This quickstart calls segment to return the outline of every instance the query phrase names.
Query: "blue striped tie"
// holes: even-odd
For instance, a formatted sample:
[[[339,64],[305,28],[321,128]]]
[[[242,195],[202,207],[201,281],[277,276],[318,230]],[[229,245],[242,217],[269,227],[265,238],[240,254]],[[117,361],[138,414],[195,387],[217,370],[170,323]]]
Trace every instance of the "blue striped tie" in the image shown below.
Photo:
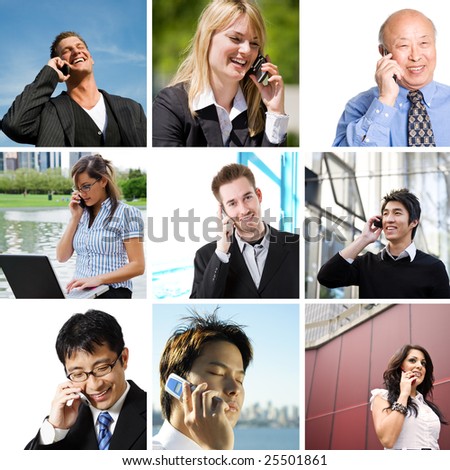
[[[102,450],[108,450],[110,442],[112,435],[109,429],[112,419],[111,415],[107,412],[101,412],[98,417],[98,421],[100,425],[99,428],[99,437],[98,435],[99,449]]]

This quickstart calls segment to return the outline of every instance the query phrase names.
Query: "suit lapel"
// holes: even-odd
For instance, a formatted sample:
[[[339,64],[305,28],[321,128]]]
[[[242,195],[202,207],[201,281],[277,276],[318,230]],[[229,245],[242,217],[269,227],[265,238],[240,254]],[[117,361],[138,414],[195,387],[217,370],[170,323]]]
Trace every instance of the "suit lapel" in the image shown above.
[[[72,108],[72,103],[70,98],[66,92],[63,92],[52,101],[55,107],[62,127],[65,135],[69,142],[69,146],[75,146],[75,120]]]
[[[248,126],[247,111],[244,111],[235,118],[232,122],[232,127],[233,125],[232,131],[230,137],[230,146],[242,147],[246,146],[246,143],[249,138]]]
[[[270,242],[269,249],[265,264],[260,283],[258,291],[262,292],[266,286],[270,281],[280,266],[282,264],[287,253],[285,249],[285,245],[284,241],[279,239],[280,237],[279,232],[271,227],[269,227],[270,233]]]
[[[233,242],[231,248],[231,254],[230,259],[232,260],[232,264],[230,265],[230,269],[234,272],[233,276],[241,282],[245,284],[251,292],[258,296],[257,290],[254,282],[248,269],[242,254],[235,236],[234,235]]]
[[[139,141],[137,136],[136,129],[131,124],[133,120],[132,114],[130,108],[126,104],[125,100],[118,100],[103,90],[100,90],[103,95],[105,99],[108,103],[119,127],[121,136],[123,141],[123,146],[133,146]]]
[[[207,146],[222,147],[224,146],[222,135],[220,127],[217,112],[214,104],[202,109],[197,111],[197,118],[199,123],[207,142]]]
[[[121,411],[119,417],[110,445],[110,450],[119,449],[131,449],[136,441],[142,434],[146,433],[146,398],[145,393],[141,390],[130,380],[131,387],[128,393]]]

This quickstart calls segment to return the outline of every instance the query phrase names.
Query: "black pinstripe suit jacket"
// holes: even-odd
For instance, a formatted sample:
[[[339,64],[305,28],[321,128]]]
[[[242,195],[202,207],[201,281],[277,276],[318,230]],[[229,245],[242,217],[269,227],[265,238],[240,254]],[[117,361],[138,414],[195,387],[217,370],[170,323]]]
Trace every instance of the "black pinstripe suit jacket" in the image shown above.
[[[32,144],[41,147],[69,147],[74,146],[75,138],[75,125],[70,96],[65,91],[53,99],[51,96],[58,83],[57,73],[50,67],[46,65],[39,73],[32,83],[26,86],[23,92],[17,96],[9,110],[3,118],[1,126],[4,133],[13,140],[20,143]],[[146,118],[142,105],[130,99],[108,94],[107,92],[100,90],[111,109],[117,121],[120,130],[123,146],[131,147],[140,146],[146,146]]]

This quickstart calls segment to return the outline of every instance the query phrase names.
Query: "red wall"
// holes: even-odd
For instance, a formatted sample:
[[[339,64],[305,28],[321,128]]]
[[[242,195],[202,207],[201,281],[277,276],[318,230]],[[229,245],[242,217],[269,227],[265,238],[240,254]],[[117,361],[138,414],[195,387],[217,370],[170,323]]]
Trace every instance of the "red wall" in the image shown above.
[[[378,315],[331,341],[318,349],[306,351],[305,364],[305,406],[306,412],[305,439],[306,449],[382,449],[374,431],[369,405],[370,389],[383,388],[382,376],[389,359],[396,350],[404,344],[419,344],[427,349],[433,361],[435,378],[434,399],[450,423],[450,305],[414,305],[395,305]],[[450,426],[442,426],[439,442],[441,449],[450,449]]]

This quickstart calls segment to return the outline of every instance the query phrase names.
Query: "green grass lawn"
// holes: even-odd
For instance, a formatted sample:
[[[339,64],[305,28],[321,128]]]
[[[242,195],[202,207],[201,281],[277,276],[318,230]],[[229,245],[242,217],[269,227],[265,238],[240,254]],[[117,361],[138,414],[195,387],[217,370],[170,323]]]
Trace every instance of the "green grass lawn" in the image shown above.
[[[51,200],[49,200],[47,195],[28,194],[26,197],[21,194],[0,194],[0,209],[5,208],[41,208],[45,209],[61,207],[67,207],[70,199],[70,195],[53,195]],[[134,206],[145,207],[146,205],[146,199],[139,199],[135,201],[125,201],[126,203]]]

